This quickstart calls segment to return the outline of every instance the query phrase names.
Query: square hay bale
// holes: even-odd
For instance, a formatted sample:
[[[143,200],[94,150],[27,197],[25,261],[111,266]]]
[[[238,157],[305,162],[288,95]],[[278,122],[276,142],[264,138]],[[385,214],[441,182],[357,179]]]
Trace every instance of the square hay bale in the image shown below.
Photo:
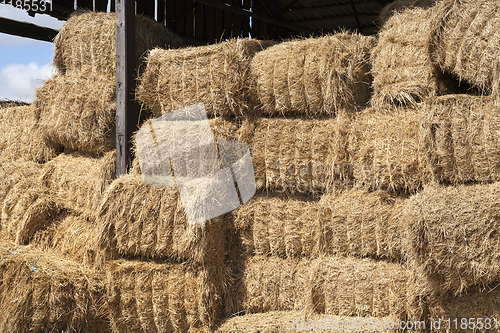
[[[211,45],[173,50],[155,49],[151,51],[147,57],[147,65],[136,91],[136,99],[152,111],[155,117],[193,104],[204,103],[206,111],[209,116],[219,116],[242,115],[247,113],[249,109],[248,76],[250,58],[257,52],[266,47],[268,43],[252,39],[231,39],[231,40]]]
[[[52,218],[51,224],[45,229],[36,233],[30,242],[34,247],[43,251],[51,251],[60,257],[72,260],[86,268],[98,269],[102,269],[104,263],[108,260],[117,259],[117,254],[110,251],[102,251],[98,245],[98,229],[96,224],[83,217],[72,214],[65,211]]]
[[[447,95],[428,101],[421,106],[427,117],[426,140],[428,144],[429,165],[436,180],[457,183],[472,181],[484,182],[500,180],[500,138],[498,134],[500,130],[500,108],[497,102],[488,97],[461,95]]]
[[[13,186],[20,182],[23,182],[29,179],[30,180],[36,179],[39,175],[41,171],[41,165],[31,161],[17,160],[13,161],[9,160],[4,160],[0,158],[0,210],[3,206],[3,203],[6,197]],[[1,221],[1,213],[0,215],[0,223]]]
[[[39,163],[44,163],[56,156],[57,151],[56,146],[48,143],[45,138],[45,132],[43,128],[39,123],[39,119],[37,109],[32,105],[27,105],[23,106],[16,106],[0,109],[0,159],[4,161],[9,160],[19,160],[17,159],[30,160]]]
[[[303,193],[318,195],[324,192],[340,191],[350,177],[350,169],[347,163],[347,147],[350,118],[346,114],[332,119],[281,119],[259,118],[254,125],[254,134],[250,145],[255,174],[257,189],[288,193]]]
[[[65,208],[84,215],[90,217],[94,216],[99,206],[104,193],[109,185],[116,177],[115,173],[116,165],[116,153],[112,151],[100,157],[74,152],[65,152],[44,165],[40,177],[40,181],[48,190],[53,200]]]
[[[302,313],[297,311],[273,311],[268,313],[249,314],[241,316],[236,316],[228,319],[217,329],[216,333],[290,333],[305,330],[309,332],[327,332],[352,333],[383,333],[395,332],[391,328],[393,323],[399,325],[399,321],[392,318],[372,318],[327,315],[315,314],[306,316]]]
[[[244,255],[269,255],[283,257],[292,257],[311,256],[316,241],[314,231],[316,219],[307,220],[301,216],[309,209],[314,210],[318,206],[308,197],[300,196],[268,195],[260,193],[233,213],[235,217],[235,226],[238,231],[239,229]]]
[[[176,262],[187,260],[203,264],[222,264],[225,253],[225,245],[228,229],[231,224],[230,215],[224,215],[207,221],[204,226],[194,225],[189,224],[182,205],[178,189],[153,187],[144,183],[141,176],[126,175],[114,181],[105,193],[96,215],[97,217],[99,245],[102,249],[107,249],[125,256],[135,256],[166,259]]]
[[[500,86],[500,38],[497,32],[500,25],[500,5],[497,1],[481,0],[462,0],[460,1],[452,1],[445,15],[442,19],[438,33],[435,41],[433,57],[435,62],[444,70],[452,73],[459,78],[468,82],[478,87],[488,94],[492,92],[498,96]]]
[[[438,281],[439,289],[457,294],[464,292],[470,287],[478,284],[483,285],[497,282],[500,278],[500,240],[497,231],[500,226],[500,182],[486,185],[464,185],[453,187],[430,185],[418,194],[410,198],[407,202],[401,218],[407,230],[405,238],[408,243],[404,246],[409,260],[419,267],[427,276]]]
[[[17,247],[2,243],[0,247],[0,306],[2,310],[0,314],[0,332],[44,332],[48,331],[97,332],[109,332],[108,313],[105,304],[105,288],[95,271],[82,268],[77,264],[69,260],[62,259],[49,252],[41,252],[28,247]]]
[[[221,292],[222,280],[210,267],[201,267],[197,268],[182,264],[167,264],[139,261],[131,261],[119,260],[109,262],[107,268],[108,304],[113,332],[186,332],[192,328],[213,327],[218,321],[222,309]]]
[[[381,109],[368,109],[361,113],[353,123],[349,137],[349,160],[352,165],[355,181],[377,189],[392,189],[413,192],[432,181],[459,183],[471,181],[485,182],[500,180],[500,145],[498,133],[500,129],[500,118],[497,104],[489,98],[465,95],[449,95],[426,100],[415,109],[401,109],[396,113]]]
[[[35,233],[48,227],[52,223],[52,218],[59,213],[60,209],[57,203],[53,201],[46,188],[37,181],[34,182],[30,179],[26,179],[14,185],[10,190],[4,200],[2,209],[1,228],[0,235],[4,240],[18,244],[23,245],[29,244]]]
[[[115,13],[110,13],[78,11],[70,17],[54,39],[54,64],[60,73],[66,73],[70,71],[87,69],[94,73],[100,73],[110,75],[114,77],[116,69],[115,65],[116,59],[116,24]],[[181,40],[162,25],[144,16],[137,15],[135,21],[135,34],[136,56],[135,60],[136,68],[140,65],[145,52],[156,47],[170,47],[175,48],[183,46]]]
[[[309,197],[258,194],[249,202],[234,212],[236,229],[239,231],[244,255],[277,256],[283,258],[303,257],[314,258],[324,255],[333,255],[355,257],[368,257],[401,260],[401,246],[404,229],[399,218],[405,199],[383,192],[370,192],[364,188],[358,187],[339,194],[324,194],[319,202]]]
[[[388,112],[384,109],[376,109],[370,108],[362,112],[353,123],[349,135],[349,161],[352,166],[354,179],[357,184],[363,184],[370,188],[381,190],[395,190],[404,189],[410,191],[414,191],[426,183],[432,180],[432,174],[428,167],[426,144],[424,140],[425,136],[425,130],[422,112],[411,109],[402,109],[397,112]]]
[[[39,115],[39,125],[47,139],[52,145],[60,145],[68,149],[95,154],[101,154],[115,149],[115,124],[116,102],[116,87],[115,78],[111,75],[92,73],[88,70],[74,71],[66,75],[57,74],[43,83],[41,87],[36,90],[34,105]]]
[[[497,332],[500,328],[500,291],[496,285],[493,287],[480,288],[476,287],[461,296],[454,296],[452,292],[440,296],[434,297],[428,300],[428,318],[427,323],[433,332],[441,332],[445,333],[458,332]]]
[[[398,261],[402,260],[401,248],[403,241],[404,229],[400,217],[405,201],[403,197],[382,191],[372,192],[363,187],[357,187],[336,195],[328,193],[322,197],[318,204],[311,206],[301,218],[302,222],[307,225],[306,219],[314,220],[314,229],[310,229],[316,244],[313,252],[313,256],[330,255],[353,257],[368,257]]]
[[[371,53],[373,80],[373,95],[371,101],[371,105],[379,108],[385,105],[396,105],[412,106],[426,98],[442,94],[440,88],[438,71],[431,58],[431,43],[438,28],[438,23],[444,12],[446,1],[430,8],[414,7],[394,13],[384,24],[379,33],[378,43]]]
[[[308,314],[321,313],[330,315],[372,317],[393,317],[401,320],[407,317],[418,320],[422,315],[421,290],[416,285],[409,270],[401,265],[367,259],[362,259],[335,257],[322,257],[315,259],[284,259],[273,257],[254,256],[246,259],[243,278],[234,286],[240,290],[238,295],[242,310],[251,313],[275,311],[303,311]]]
[[[371,80],[369,58],[369,51],[374,46],[375,38],[346,32],[317,38],[299,39],[280,43],[257,54],[252,60],[250,70],[254,87],[254,98],[262,113],[268,115],[305,115],[309,116],[326,115],[334,115],[343,110],[354,111],[364,107],[369,100],[371,92],[370,85]]]

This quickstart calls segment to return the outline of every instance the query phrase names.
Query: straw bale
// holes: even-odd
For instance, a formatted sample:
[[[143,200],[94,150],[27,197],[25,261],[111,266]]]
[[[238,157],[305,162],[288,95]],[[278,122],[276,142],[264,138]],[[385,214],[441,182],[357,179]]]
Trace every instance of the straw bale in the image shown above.
[[[496,286],[493,287],[479,288],[477,287],[462,296],[455,296],[451,293],[430,299],[428,307],[429,308],[428,321],[433,320],[433,332],[444,332],[448,333],[455,332],[498,332],[500,325],[498,322],[500,317],[500,309],[498,305],[500,302],[500,291]],[[476,324],[475,329],[469,321],[469,318]],[[480,329],[480,322],[479,318],[482,318],[482,329]],[[440,320],[440,327],[438,327]]]
[[[179,195],[177,188],[162,188],[146,185],[140,176],[125,175],[113,182],[105,193],[97,213],[97,223],[99,227],[99,246],[104,249],[115,249],[121,255],[169,259],[175,261],[183,261],[188,260],[200,263],[210,264],[221,263],[225,252],[225,241],[229,216],[221,216],[206,222],[205,226],[193,225],[188,223]]]
[[[40,127],[49,142],[54,145],[61,145],[68,149],[97,154],[101,154],[114,149],[116,145],[115,140],[116,84],[113,75],[95,74],[86,70],[70,72],[66,75],[58,74],[47,80],[36,90],[34,103],[40,118]]]
[[[426,138],[430,163],[435,179],[441,181],[458,182],[477,181],[482,182],[500,180],[500,139],[498,135],[500,127],[499,105],[489,98],[464,95],[449,95],[428,101],[423,107],[423,111],[427,112]]]
[[[55,216],[61,209],[51,198],[49,193],[42,185],[37,182],[33,183],[30,179],[16,183],[11,189],[5,198],[2,209],[2,222],[1,237],[17,244],[25,245],[29,243],[31,239],[38,230],[42,230],[49,226],[51,222],[51,217]]]
[[[111,314],[111,323],[113,332],[186,332],[191,327],[196,328],[204,326],[213,327],[216,323],[220,314],[222,302],[220,296],[220,281],[217,276],[210,274],[210,268],[195,268],[182,264],[162,264],[150,262],[117,260],[109,262],[107,269],[108,303]]]
[[[255,175],[257,189],[266,189],[271,191],[291,193],[306,193],[316,195],[325,192],[339,190],[350,177],[350,169],[347,163],[347,146],[350,117],[343,115],[335,118],[322,120],[314,119],[275,119],[261,118],[256,121],[254,135],[250,145]]]
[[[365,185],[371,188],[384,190],[389,189],[405,189],[411,191],[418,189],[425,183],[431,180],[432,175],[427,164],[424,136],[423,116],[421,112],[411,109],[402,109],[395,113],[371,108],[362,112],[351,127],[348,150],[350,154],[349,158],[356,183]]]
[[[282,259],[275,257],[254,256],[246,260],[243,280],[241,284],[242,292],[242,308],[248,313],[275,311],[304,311],[308,313],[321,313],[333,315],[368,317],[372,316],[379,317],[389,316],[403,320],[408,314],[408,318],[420,318],[421,312],[418,290],[414,287],[414,283],[409,270],[401,265],[367,259],[362,259],[335,257],[322,257],[313,260],[307,259]]]
[[[313,256],[328,255],[334,255],[352,257],[366,257],[381,258],[393,260],[401,260],[401,249],[404,230],[400,217],[405,201],[403,197],[382,191],[370,192],[365,187],[356,187],[337,195],[327,194],[322,197],[318,204],[309,208],[300,219],[306,226],[308,218],[314,220],[313,238],[315,242]]]
[[[101,268],[106,260],[116,259],[117,254],[109,251],[102,253],[98,246],[97,231],[97,225],[85,218],[64,211],[52,218],[51,225],[44,230],[37,232],[30,242],[30,244],[43,251],[51,251],[60,257],[70,259],[86,267],[93,268]]]
[[[110,330],[105,302],[105,289],[103,283],[97,277],[95,271],[84,269],[72,261],[59,258],[49,251],[42,252],[26,247],[17,247],[2,243],[0,253],[0,306],[2,310],[0,314],[0,332],[44,332],[48,331],[95,332],[106,332]]]
[[[421,8],[420,6],[394,13],[381,28],[377,46],[371,51],[371,56],[373,79],[373,95],[371,101],[371,106],[380,107],[387,105],[414,105],[427,97],[435,96],[445,93],[440,90],[438,71],[431,58],[431,42],[435,35],[439,20],[446,7],[444,2],[430,8]]]
[[[311,221],[300,218],[307,209],[315,210],[316,206],[311,200],[311,198],[295,196],[291,197],[283,196],[268,196],[264,193],[261,193],[233,213],[235,216],[235,226],[239,230],[244,253],[247,255],[270,255],[284,257],[293,257],[308,256],[311,254],[316,241],[314,238],[315,219]]]
[[[37,112],[35,107],[30,104],[25,106],[17,106],[0,109],[0,160],[16,160],[20,159],[31,160],[35,162],[42,163],[46,162],[56,156],[57,150],[55,146],[47,143],[45,137],[44,129],[39,125]]]
[[[462,0],[460,1],[453,1],[442,21],[440,30],[435,41],[433,57],[436,63],[444,70],[454,74],[459,78],[477,86],[486,93],[493,92],[498,95],[500,70],[500,39],[497,32],[500,25],[500,5],[497,1],[481,0]]]
[[[101,73],[115,76],[116,46],[116,26],[115,13],[89,12],[78,11],[70,17],[54,39],[54,66],[62,73],[74,70],[87,69],[95,73]],[[183,46],[181,40],[162,25],[144,16],[138,15],[135,20],[135,42],[136,54],[135,63],[137,68],[140,64],[144,53],[155,47],[170,47],[175,48]]]
[[[439,281],[439,288],[445,291],[449,290],[458,294],[474,285],[492,283],[500,280],[500,251],[499,246],[500,240],[496,233],[500,225],[500,182],[486,185],[464,185],[453,187],[444,187],[436,185],[430,185],[408,201],[401,217],[406,229],[408,243],[405,247],[408,253],[408,257],[424,271],[426,275]]]
[[[393,260],[401,260],[401,246],[404,229],[399,217],[404,205],[404,199],[385,192],[370,192],[360,186],[339,194],[324,194],[319,202],[313,201],[308,197],[258,194],[252,200],[235,211],[235,225],[239,232],[244,254],[251,255],[277,256],[282,258],[303,257],[314,258],[324,255],[383,258]]]
[[[333,115],[342,110],[353,111],[364,107],[369,100],[371,92],[370,87],[371,81],[369,59],[369,51],[374,46],[375,38],[347,32],[343,32],[318,38],[299,39],[281,43],[258,53],[251,61],[251,72],[255,93],[254,97],[262,113],[269,115],[296,115],[300,114],[309,116],[322,115]]]
[[[140,83],[136,91],[136,99],[152,111],[155,117],[193,104],[204,103],[206,111],[209,116],[241,115],[248,112],[248,81],[249,59],[268,44],[254,39],[231,39],[231,40],[211,45],[173,50],[155,49],[151,51],[147,57],[147,66],[140,79]]]
[[[372,318],[339,316],[315,314],[307,316],[297,311],[275,311],[266,313],[250,314],[229,318],[217,329],[216,333],[290,333],[305,330],[309,332],[331,332],[333,330],[340,333],[368,333],[395,332],[387,327],[391,327],[390,321],[399,324],[399,321],[392,318]]]
[[[49,191],[52,198],[61,205],[76,212],[89,216],[93,216],[98,208],[105,191],[110,184],[115,178],[115,169],[116,153],[112,151],[99,158],[94,156],[77,152],[65,152],[43,166],[42,172],[40,176],[40,180]]]
[[[3,203],[5,198],[8,194],[12,187],[18,183],[25,181],[29,179],[36,179],[41,171],[41,165],[30,161],[18,160],[13,161],[9,160],[4,160],[0,159],[0,208],[3,207]],[[1,222],[1,215],[0,220]]]
[[[499,174],[500,144],[498,134],[500,123],[498,107],[490,98],[465,95],[449,95],[427,100],[416,109],[401,109],[396,113],[373,109],[366,109],[352,125],[349,140],[350,161],[356,181],[378,189],[403,189],[411,192],[434,180],[442,182],[460,183],[471,181],[483,182],[500,180]]]

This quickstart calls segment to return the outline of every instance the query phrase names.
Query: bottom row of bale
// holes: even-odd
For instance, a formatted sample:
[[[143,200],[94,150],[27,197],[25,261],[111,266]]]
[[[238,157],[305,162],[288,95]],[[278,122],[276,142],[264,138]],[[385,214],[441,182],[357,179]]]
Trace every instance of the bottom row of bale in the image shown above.
[[[102,332],[290,332],[297,330],[322,331],[341,328],[346,332],[387,332],[395,330],[452,331],[465,327],[462,318],[484,318],[493,332],[498,330],[496,321],[500,316],[500,290],[494,288],[496,283],[494,222],[498,220],[497,200],[490,200],[500,187],[496,184],[455,187],[433,187],[407,200],[405,207],[386,193],[371,193],[358,190],[312,202],[303,201],[299,198],[268,197],[261,193],[250,203],[231,214],[209,221],[203,230],[192,230],[181,217],[172,223],[170,249],[140,252],[149,248],[132,224],[139,224],[154,241],[160,237],[160,221],[172,213],[165,211],[167,189],[137,188],[127,193],[127,185],[135,176],[125,176],[115,181],[108,191],[115,191],[115,200],[122,203],[122,210],[116,210],[105,204],[101,205],[99,215],[111,209],[115,212],[115,228],[62,208],[51,218],[51,226],[32,225],[28,245],[13,245],[5,240],[0,246],[0,332],[58,332],[63,331]],[[145,197],[156,194],[161,204],[131,215],[138,196]],[[404,243],[403,239],[411,239],[412,227],[405,231],[394,225],[414,214],[416,241]],[[297,205],[305,205],[296,220],[292,220],[294,199]],[[402,250],[402,246],[414,246],[416,254],[412,257]],[[349,210],[340,209],[349,196],[353,196]],[[343,245],[332,240],[349,237],[352,241]],[[460,225],[447,225],[453,218],[461,220]],[[124,218],[133,222],[116,228]],[[120,201],[118,192],[127,197],[129,202]],[[477,228],[481,229],[490,235],[481,237]],[[285,226],[280,216],[289,216]],[[407,255],[410,260],[399,260]]]
[[[359,332],[406,330],[456,331],[478,323],[463,323],[463,319],[482,319],[483,328],[495,331],[500,313],[500,255],[500,183],[447,186],[430,183],[413,196],[369,189],[359,186],[340,193],[326,193],[319,200],[306,195],[257,192],[254,198],[237,210],[206,222],[204,226],[189,226],[177,189],[147,186],[136,168],[129,174],[114,180],[114,152],[95,159],[67,151],[43,165],[19,160],[2,163],[0,170],[0,201],[2,205],[0,237],[0,332],[187,332],[208,331],[231,332],[284,332],[299,329],[316,331],[329,330],[334,323],[349,332],[355,326]]]

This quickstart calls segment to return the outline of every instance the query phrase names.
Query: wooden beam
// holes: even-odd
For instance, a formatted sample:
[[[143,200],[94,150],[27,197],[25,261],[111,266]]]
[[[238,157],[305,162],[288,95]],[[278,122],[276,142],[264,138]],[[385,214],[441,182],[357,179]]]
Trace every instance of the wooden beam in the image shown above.
[[[130,167],[132,158],[131,154],[132,148],[131,138],[133,133],[137,128],[138,114],[136,106],[134,102],[134,94],[135,82],[134,78],[135,68],[135,0],[116,0],[116,87],[117,91],[116,127],[116,173],[117,177],[125,174]]]
[[[0,32],[12,35],[29,38],[42,41],[52,42],[58,31],[53,29],[48,28],[29,23],[21,22],[0,17]]]
[[[251,17],[255,20],[258,20],[274,24],[280,26],[286,27],[295,31],[301,32],[306,34],[310,34],[314,32],[313,30],[303,27],[301,27],[286,21],[279,21],[262,14],[257,14],[249,10],[238,8],[228,4],[211,0],[193,0],[196,2],[202,3],[212,7],[218,8],[235,13]]]

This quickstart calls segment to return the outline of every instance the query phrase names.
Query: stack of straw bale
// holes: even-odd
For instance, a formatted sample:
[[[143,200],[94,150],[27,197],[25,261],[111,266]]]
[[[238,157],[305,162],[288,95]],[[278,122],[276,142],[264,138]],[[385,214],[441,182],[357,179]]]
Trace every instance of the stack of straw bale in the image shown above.
[[[444,70],[452,73],[460,79],[468,82],[478,87],[486,93],[493,93],[498,96],[500,85],[500,39],[497,32],[500,24],[500,5],[497,1],[485,0],[462,0],[460,1],[453,1],[443,18],[435,42],[433,57],[435,62]]]
[[[429,8],[410,5],[408,9],[401,11],[397,11],[387,19],[379,33],[378,45],[371,51],[371,57],[373,77],[373,95],[371,101],[372,106],[379,107],[386,105],[401,105],[412,106],[427,97],[436,96],[443,93],[442,88],[439,83],[439,73],[431,58],[431,44],[442,16],[447,7],[447,0]]]
[[[217,320],[222,304],[221,283],[217,274],[206,268],[196,268],[183,264],[165,264],[142,261],[130,261],[118,260],[108,262],[107,272],[108,304],[113,332],[186,332],[191,329],[206,327],[213,327]]]
[[[406,230],[408,243],[406,247],[409,258],[428,276],[437,281],[441,290],[446,291],[451,291],[456,294],[466,292],[467,288],[480,284],[485,285],[494,283],[500,280],[500,264],[499,247],[500,241],[497,231],[500,226],[500,182],[486,185],[464,185],[453,187],[446,187],[435,185],[426,187],[424,191],[408,200],[402,216]]]
[[[217,329],[216,333],[259,333],[263,332],[270,333],[292,333],[301,330],[306,330],[309,332],[332,332],[332,328],[335,332],[344,333],[388,333],[394,331],[387,328],[390,322],[400,323],[392,318],[376,318],[354,317],[317,314],[306,316],[302,313],[298,311],[274,311],[272,312],[251,314],[240,316],[236,316],[227,320]],[[377,327],[377,321],[383,323]],[[372,324],[367,324],[369,320]]]
[[[0,137],[0,160],[4,161],[21,159],[34,161],[38,163],[44,163],[56,156],[57,150],[55,146],[48,144],[42,128],[39,123],[39,116],[36,109],[29,104],[24,106],[14,106],[0,109],[0,131],[2,134]]]
[[[254,313],[274,311],[304,311],[309,314],[316,313],[344,316],[377,317],[393,317],[399,319],[409,318],[418,319],[423,315],[422,291],[411,276],[411,272],[402,265],[367,259],[360,259],[341,257],[320,257],[316,259],[283,259],[275,257],[254,256],[246,259],[245,268],[241,282],[235,285],[242,309],[248,313]]]
[[[0,306],[2,310],[0,314],[0,332],[47,332],[76,331],[109,332],[108,315],[105,303],[105,288],[95,271],[83,268],[69,260],[64,260],[47,251],[41,252],[28,247],[17,247],[2,243],[0,247]]]
[[[419,105],[417,109],[401,109],[396,112],[373,109],[368,109],[362,112],[352,126],[349,138],[349,158],[356,182],[363,183],[375,188],[415,191],[431,181],[458,183],[473,181],[483,182],[500,180],[500,139],[497,134],[500,126],[500,118],[497,104],[491,98],[465,95],[449,95],[429,100]]]
[[[344,115],[331,119],[302,119],[258,118],[254,124],[254,133],[250,145],[256,180],[256,188],[280,192],[293,193],[297,192],[318,195],[324,192],[331,192],[339,190],[350,177],[350,169],[347,163],[347,145],[350,116]]]
[[[89,217],[94,215],[98,207],[106,189],[115,178],[116,160],[116,154],[114,150],[101,157],[94,157],[90,155],[77,152],[65,152],[44,165],[40,177],[41,182],[49,191],[52,198],[58,203],[66,208]]]
[[[34,105],[38,111],[40,126],[43,130],[48,141],[55,145],[60,145],[68,149],[95,154],[103,154],[115,148],[115,116],[116,110],[115,51],[115,13],[106,13],[79,12],[69,18],[54,40],[54,63],[59,72],[47,81],[36,91]],[[178,38],[161,25],[145,17],[136,16],[136,62],[139,66],[145,52],[156,47],[179,47],[183,45]]]
[[[218,116],[241,115],[248,113],[249,107],[248,75],[250,58],[257,52],[265,48],[269,44],[255,39],[233,39],[219,44],[173,50],[155,49],[151,51],[147,57],[147,65],[136,92],[136,99],[150,109],[155,117],[193,104],[204,103],[208,116]]]
[[[363,188],[359,187],[340,194],[329,194],[322,196],[320,201],[313,201],[308,197],[293,196],[293,197],[260,194],[235,212],[235,227],[239,229],[244,255],[261,255],[291,258],[307,257],[314,258],[323,255],[333,255],[353,257],[369,257],[401,260],[401,242],[403,227],[399,217],[404,205],[404,199],[384,192],[369,192]]]
[[[79,11],[73,14],[64,25],[54,40],[54,64],[60,73],[64,73],[86,69],[96,73],[110,75],[114,77],[116,69],[115,65],[116,57],[116,26],[115,13],[99,13]],[[136,66],[140,65],[146,52],[155,47],[165,47],[176,48],[184,46],[181,40],[162,25],[144,16],[136,16],[135,25]]]
[[[369,100],[371,91],[370,86],[371,78],[370,74],[369,53],[375,42],[375,38],[351,33],[339,33],[329,36],[284,42],[258,53],[251,62],[251,69],[252,81],[259,110],[265,115],[305,115],[309,116],[326,115],[334,115],[342,110],[354,111],[365,106]]]

